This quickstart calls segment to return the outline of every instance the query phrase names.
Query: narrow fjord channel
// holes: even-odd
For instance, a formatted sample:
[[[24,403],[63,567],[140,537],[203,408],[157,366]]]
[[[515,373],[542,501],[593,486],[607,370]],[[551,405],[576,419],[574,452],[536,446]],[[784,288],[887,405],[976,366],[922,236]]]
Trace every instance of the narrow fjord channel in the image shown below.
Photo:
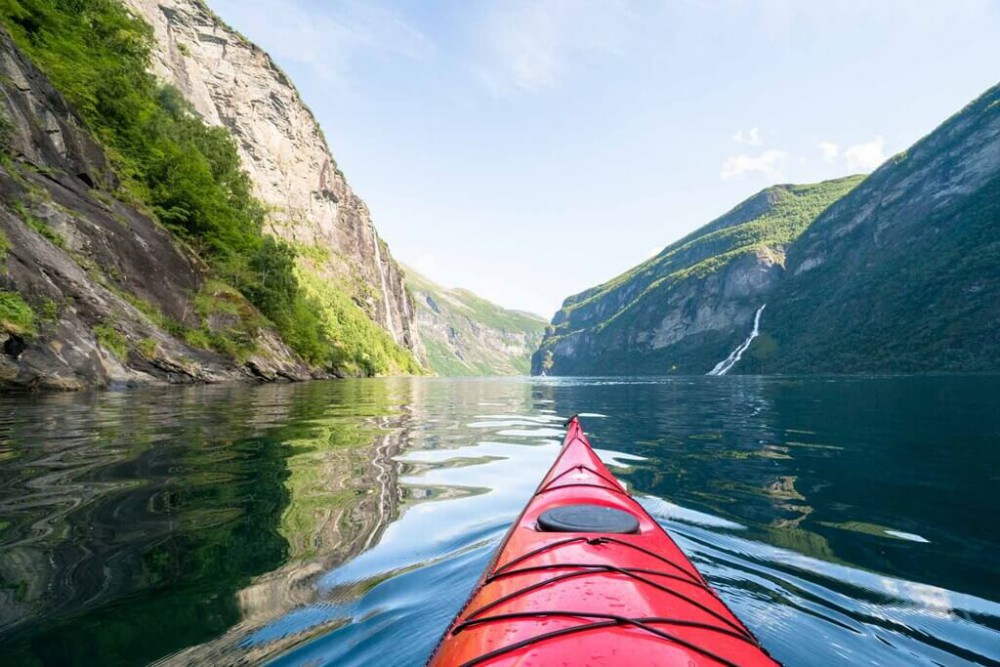
[[[656,379],[414,379],[352,380],[281,386],[228,386],[0,398],[0,664],[29,665],[142,664],[225,664],[274,661],[278,664],[421,665],[468,593],[493,550],[557,453],[564,417],[577,412],[603,459],[666,528],[775,658],[789,664],[984,665],[1000,660],[1000,532],[995,519],[1000,513],[1000,415],[994,408],[1000,377],[759,378],[739,376]]]

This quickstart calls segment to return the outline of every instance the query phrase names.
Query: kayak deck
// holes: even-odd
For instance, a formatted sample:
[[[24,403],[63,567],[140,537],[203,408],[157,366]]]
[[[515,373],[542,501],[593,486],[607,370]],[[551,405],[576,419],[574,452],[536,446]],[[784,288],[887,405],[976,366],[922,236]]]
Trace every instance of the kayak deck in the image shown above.
[[[776,665],[749,631],[724,604],[685,555],[642,506],[629,495],[592,450],[576,418],[572,418],[560,455],[503,541],[466,604],[447,631],[428,664],[438,666],[614,665],[620,667],[651,665]]]

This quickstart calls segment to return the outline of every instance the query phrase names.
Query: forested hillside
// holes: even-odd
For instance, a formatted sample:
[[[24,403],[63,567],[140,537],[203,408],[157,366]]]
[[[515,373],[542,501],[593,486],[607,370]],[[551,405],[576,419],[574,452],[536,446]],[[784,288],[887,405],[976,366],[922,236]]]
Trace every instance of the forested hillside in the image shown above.
[[[560,374],[634,374],[707,373],[733,352],[732,373],[994,372],[1000,369],[1000,86],[996,85],[908,150],[893,157],[867,178],[854,177],[808,186],[774,186],[749,199],[725,215],[665,249],[661,254],[607,283],[566,299],[533,362],[533,371]]]
[[[486,375],[527,375],[530,369],[530,357],[541,341],[546,322],[543,318],[532,314],[505,309],[466,290],[442,288],[411,268],[406,268],[406,284],[413,294],[417,310],[416,323],[432,370],[440,375],[451,376]]]
[[[762,300],[777,284],[783,273],[785,250],[824,209],[857,185],[862,177],[854,176],[818,184],[773,186],[751,197],[724,215],[670,246],[653,258],[602,285],[566,299],[533,362],[533,373],[544,371],[560,375],[591,374],[623,374],[706,373],[747,335]]]
[[[737,370],[741,372],[1000,372],[1000,86],[995,86],[908,150],[895,156],[852,192],[823,214],[788,251],[788,277],[769,300],[760,335]]]
[[[105,266],[95,266],[87,248],[68,249],[40,212],[53,200],[50,194],[31,187],[24,196],[9,194],[1,203],[34,231],[65,250],[75,263],[96,273],[146,318],[148,324],[194,349],[207,349],[240,364],[262,351],[259,333],[273,327],[294,351],[318,372],[365,374],[419,371],[416,361],[345,294],[308,292],[297,264],[301,251],[265,232],[269,210],[254,196],[252,184],[241,165],[234,141],[225,128],[208,126],[176,89],[161,83],[150,73],[153,30],[114,0],[0,0],[0,19],[22,51],[45,73],[72,108],[66,119],[94,139],[103,153],[101,173],[83,178],[89,196],[112,208],[120,203],[152,219],[173,235],[175,246],[198,266],[197,287],[181,317],[171,316],[142,293],[142,284],[163,279],[154,275],[104,275]],[[0,315],[7,331],[30,339],[58,338],[59,309],[24,292],[23,285],[9,280]],[[26,92],[13,81],[4,81],[7,105],[0,109],[0,124],[5,136],[6,173],[15,180],[24,168],[42,174],[60,171],[63,165],[44,163],[12,140],[31,123],[18,109],[16,95]],[[152,345],[135,339],[129,327],[115,325],[119,317],[110,314],[101,324],[89,322],[98,345],[128,365],[129,356],[156,357]],[[43,127],[54,123],[53,112],[35,107]],[[49,131],[63,155],[75,148]],[[27,139],[36,146],[42,138]]]

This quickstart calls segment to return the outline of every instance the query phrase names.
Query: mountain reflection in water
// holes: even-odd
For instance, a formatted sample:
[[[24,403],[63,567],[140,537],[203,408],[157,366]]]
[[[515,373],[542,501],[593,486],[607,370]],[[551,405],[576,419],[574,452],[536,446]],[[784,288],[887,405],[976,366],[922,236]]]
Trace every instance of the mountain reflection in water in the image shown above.
[[[243,632],[312,599],[311,577],[355,555],[378,538],[396,508],[395,468],[390,463],[406,430],[392,427],[399,406],[389,404],[388,384],[318,383],[291,386],[213,387],[115,393],[4,398],[0,486],[0,578],[1,663],[88,664],[94,661],[139,665],[214,639],[209,646],[190,649],[177,659],[209,662],[216,649],[229,654]]]
[[[723,378],[651,379],[399,379],[322,382],[301,385],[212,387],[0,398],[0,663],[32,665],[119,664],[229,664],[275,660],[280,664],[421,665],[558,450],[563,417],[578,411],[603,459],[665,526],[775,657],[789,664],[959,664],[1000,660],[1000,576],[991,560],[997,551],[1000,416],[990,401],[1000,388],[999,378]]]

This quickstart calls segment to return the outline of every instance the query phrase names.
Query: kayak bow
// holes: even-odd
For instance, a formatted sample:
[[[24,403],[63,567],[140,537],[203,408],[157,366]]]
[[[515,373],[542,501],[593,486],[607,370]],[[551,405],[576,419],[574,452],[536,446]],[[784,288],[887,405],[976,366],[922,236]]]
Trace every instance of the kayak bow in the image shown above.
[[[575,416],[570,422],[560,454],[504,540],[465,605],[446,632],[428,664],[434,667],[584,665],[624,667],[659,666],[776,665],[656,521],[625,491],[592,450]]]

